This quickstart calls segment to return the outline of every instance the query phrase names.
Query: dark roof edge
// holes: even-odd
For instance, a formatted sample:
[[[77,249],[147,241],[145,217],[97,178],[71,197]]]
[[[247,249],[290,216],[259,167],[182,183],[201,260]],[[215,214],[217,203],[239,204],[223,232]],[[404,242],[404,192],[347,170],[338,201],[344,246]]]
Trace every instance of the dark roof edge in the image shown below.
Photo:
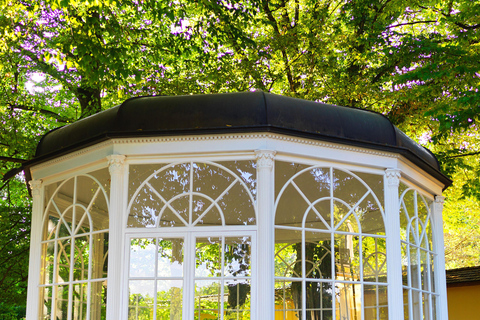
[[[268,132],[293,136],[315,140],[344,144],[400,154],[439,181],[444,184],[443,191],[452,184],[452,180],[439,171],[434,168],[424,160],[407,148],[396,146],[390,146],[381,144],[325,135],[316,134],[289,129],[269,126],[251,126],[249,127],[226,128],[212,129],[174,130],[160,133],[144,132],[140,131],[136,132],[109,132],[105,133],[52,153],[41,156],[25,162],[22,166],[25,172],[27,181],[31,180],[30,168],[35,165],[46,162],[50,160],[87,147],[112,139],[138,137],[168,136],[183,135],[201,135],[231,133],[243,133]]]

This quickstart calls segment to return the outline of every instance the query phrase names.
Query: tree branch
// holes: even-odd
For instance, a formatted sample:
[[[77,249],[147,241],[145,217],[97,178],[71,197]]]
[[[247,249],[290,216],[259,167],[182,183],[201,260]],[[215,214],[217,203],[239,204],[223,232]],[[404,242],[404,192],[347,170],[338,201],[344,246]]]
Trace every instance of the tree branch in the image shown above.
[[[398,27],[407,25],[411,25],[425,23],[433,23],[438,21],[436,20],[427,20],[423,21],[418,21],[403,23],[395,25],[388,26],[387,29],[395,28]]]
[[[27,160],[17,158],[2,156],[0,156],[0,161],[12,162],[17,163],[23,163],[27,161]]]
[[[8,105],[10,108],[28,111],[38,112],[45,115],[54,117],[57,120],[61,122],[65,122],[66,123],[75,121],[75,119],[72,119],[64,117],[52,111],[44,109],[38,109],[34,107],[23,105],[19,105],[15,104],[15,105],[9,103]]]
[[[454,158],[465,157],[469,156],[480,155],[480,151],[476,152],[468,153],[466,153],[459,154],[457,155],[445,157],[450,159]]]
[[[454,22],[454,24],[464,29],[469,30],[480,28],[480,24],[472,25],[468,25],[458,22]]]

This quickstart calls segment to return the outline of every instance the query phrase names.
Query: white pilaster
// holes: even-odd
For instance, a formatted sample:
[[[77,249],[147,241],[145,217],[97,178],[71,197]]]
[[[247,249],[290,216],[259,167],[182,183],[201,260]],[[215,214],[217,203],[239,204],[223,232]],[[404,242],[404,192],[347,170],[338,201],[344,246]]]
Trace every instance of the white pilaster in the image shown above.
[[[123,215],[125,203],[124,194],[125,172],[125,155],[111,155],[107,157],[109,164],[109,170],[111,177],[109,216],[109,244],[108,275],[108,283],[107,312],[106,319],[111,320],[116,320],[121,319],[122,309],[128,307],[121,304],[123,291],[122,290],[123,235],[124,219]]]
[[[436,196],[433,205],[433,233],[434,249],[437,254],[434,267],[435,273],[435,288],[439,294],[439,298],[436,305],[437,315],[438,320],[448,320],[447,294],[446,285],[445,263],[444,246],[443,221],[442,215],[444,200],[444,196]]]
[[[404,320],[403,299],[402,276],[402,265],[400,229],[399,202],[399,185],[401,173],[399,169],[386,169],[384,177],[385,209],[385,228],[387,240],[387,268],[388,290],[388,314],[390,320]]]
[[[29,271],[27,295],[27,302],[26,319],[30,320],[39,319],[39,291],[41,260],[42,221],[43,211],[44,204],[42,182],[41,180],[32,180],[29,182],[32,193],[33,201],[31,224],[30,245],[29,267]]]
[[[258,229],[257,242],[257,264],[258,268],[257,277],[258,298],[256,302],[257,316],[258,320],[274,319],[274,267],[274,205],[274,162],[275,152],[268,150],[255,150],[257,165],[257,225]]]

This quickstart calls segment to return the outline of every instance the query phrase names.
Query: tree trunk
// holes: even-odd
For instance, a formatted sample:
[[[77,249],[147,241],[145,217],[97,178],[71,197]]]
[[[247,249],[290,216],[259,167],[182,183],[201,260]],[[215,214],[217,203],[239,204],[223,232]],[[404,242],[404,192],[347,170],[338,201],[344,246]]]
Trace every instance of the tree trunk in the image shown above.
[[[79,87],[76,91],[76,96],[80,104],[81,108],[81,112],[80,119],[84,118],[97,113],[101,111],[101,100],[100,96],[101,90],[97,88],[85,87]]]

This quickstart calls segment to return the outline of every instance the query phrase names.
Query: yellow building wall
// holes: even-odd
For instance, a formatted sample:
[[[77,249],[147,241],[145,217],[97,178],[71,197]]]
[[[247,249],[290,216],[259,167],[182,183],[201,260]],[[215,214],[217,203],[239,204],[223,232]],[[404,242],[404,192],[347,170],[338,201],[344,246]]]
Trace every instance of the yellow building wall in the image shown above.
[[[461,320],[480,319],[480,283],[475,285],[449,286],[447,288],[447,294],[448,308],[449,320]]]

